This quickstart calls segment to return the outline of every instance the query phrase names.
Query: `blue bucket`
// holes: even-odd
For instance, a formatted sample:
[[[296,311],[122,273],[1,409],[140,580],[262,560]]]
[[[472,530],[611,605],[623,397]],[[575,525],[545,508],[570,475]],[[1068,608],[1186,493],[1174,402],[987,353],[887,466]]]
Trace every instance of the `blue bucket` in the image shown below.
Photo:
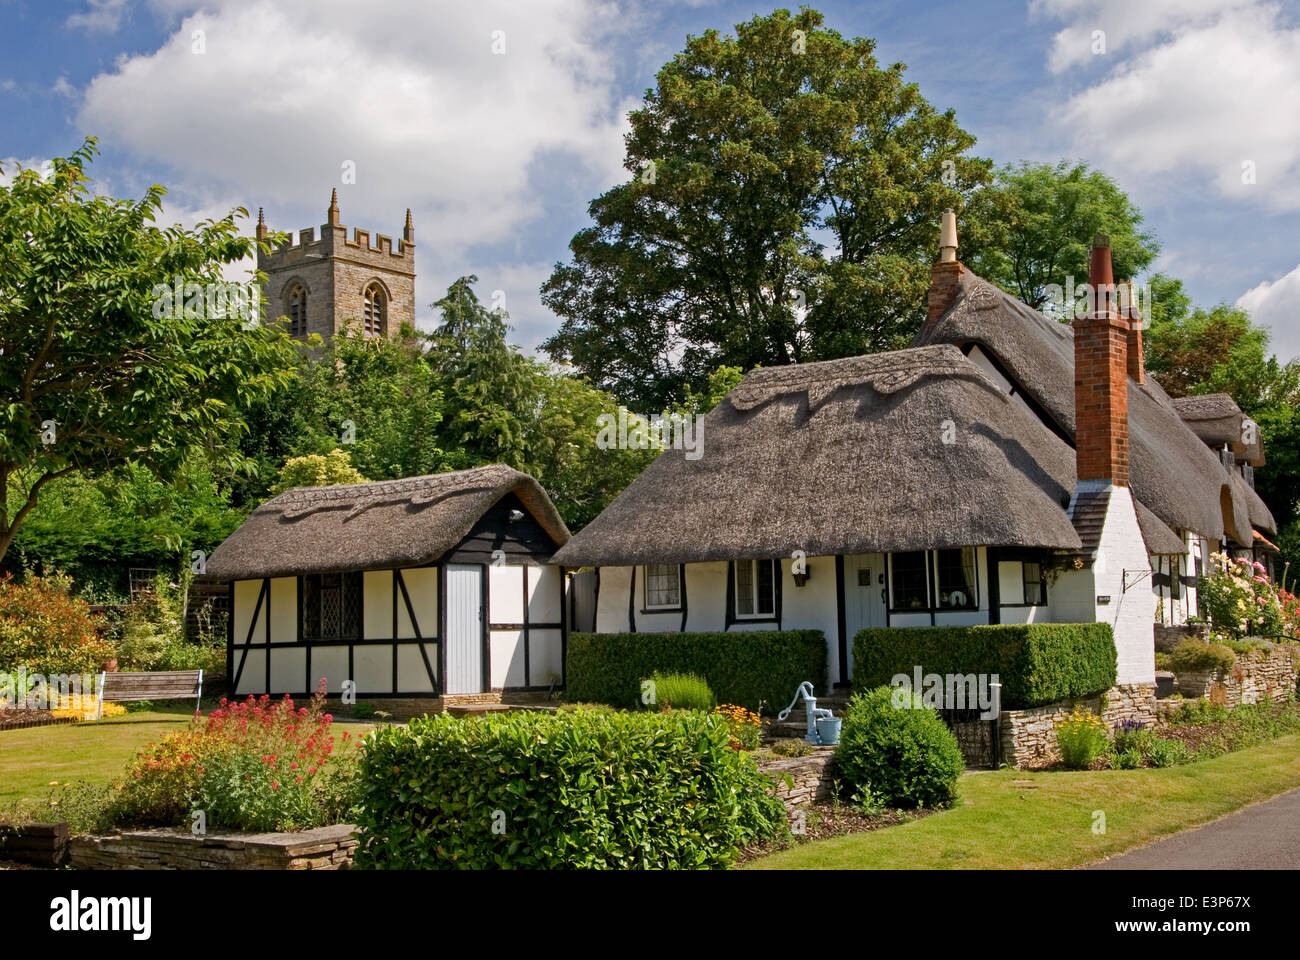
[[[837,717],[821,718],[816,720],[817,731],[823,745],[837,745],[839,741],[842,719]]]

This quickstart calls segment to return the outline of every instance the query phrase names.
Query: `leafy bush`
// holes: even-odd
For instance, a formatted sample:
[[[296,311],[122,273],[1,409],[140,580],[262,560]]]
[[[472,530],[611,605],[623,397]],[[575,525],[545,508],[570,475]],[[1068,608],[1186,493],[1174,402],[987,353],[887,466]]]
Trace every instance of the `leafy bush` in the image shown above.
[[[821,630],[720,633],[671,633],[571,634],[567,649],[567,695],[571,700],[598,702],[629,708],[640,706],[640,679],[657,671],[690,673],[700,676],[720,700],[760,712],[786,704],[802,681],[811,681],[816,689],[822,689],[827,683],[826,646]]]
[[[1153,767],[1162,768],[1185,763],[1192,759],[1192,754],[1186,744],[1179,740],[1153,736],[1148,743],[1144,756]]]
[[[1056,729],[1057,740],[1064,765],[1069,769],[1086,769],[1107,750],[1110,744],[1105,724],[1098,716],[1077,706],[1070,714],[1058,722]]]
[[[662,674],[657,672],[641,682],[642,700],[648,705],[662,710],[676,709],[710,711],[715,703],[714,695],[702,678],[692,674]]]
[[[852,793],[860,796],[877,795],[887,803],[903,807],[932,807],[946,805],[956,798],[956,782],[965,765],[956,738],[935,711],[924,707],[919,693],[901,688],[881,687],[852,697],[844,716],[840,742],[835,755],[836,768]],[[901,709],[895,706],[897,696],[909,701]]]
[[[365,787],[356,865],[371,868],[696,868],[728,866],[742,846],[772,836],[784,828],[784,808],[749,755],[731,748],[729,726],[717,717],[685,712],[661,713],[570,710],[553,714],[524,712],[461,719],[442,714],[379,730],[366,741],[359,776]]]
[[[1112,755],[1110,764],[1111,768],[1117,770],[1138,769],[1143,766],[1143,756],[1140,750],[1129,748],[1121,751],[1117,749]]]
[[[19,666],[26,666],[28,672],[48,675],[96,673],[113,655],[113,648],[99,634],[101,623],[91,612],[87,604],[70,595],[71,580],[59,575],[47,577],[32,576],[23,584],[14,583],[7,573],[0,581],[0,670],[16,671]]]
[[[1234,559],[1220,553],[1211,554],[1211,571],[1201,578],[1198,588],[1198,602],[1207,612],[1215,628],[1234,637],[1254,633],[1270,636],[1284,633],[1289,625],[1276,587],[1266,576],[1263,564],[1242,558]]]
[[[1117,658],[1111,627],[1103,623],[1047,623],[1023,625],[986,625],[955,627],[874,628],[860,631],[854,638],[854,687],[857,692],[889,684],[898,673],[911,677],[918,664],[924,673],[962,675],[997,674],[1002,685],[1001,704],[1004,709],[1026,708],[1093,694],[1109,689],[1116,681]]]
[[[727,723],[731,734],[731,744],[735,749],[754,750],[760,746],[762,726],[761,716],[738,705],[724,704],[719,706],[714,710],[715,715],[721,716]]]
[[[307,707],[297,707],[289,696],[273,703],[268,696],[233,704],[223,700],[217,710],[197,720],[190,729],[173,733],[140,751],[122,784],[113,816],[119,824],[168,825],[188,822],[193,809],[204,810],[208,825],[244,830],[277,831],[316,827],[353,818],[356,791],[350,733],[343,733],[339,755],[335,754],[336,739],[331,732],[332,715],[324,712],[324,693],[320,690]]]
[[[1185,700],[1170,717],[1171,724],[1198,726],[1222,724],[1229,719],[1231,713],[1225,705],[1212,703],[1206,699]]]
[[[778,756],[794,758],[805,756],[813,752],[815,747],[802,738],[784,738],[776,741],[771,746],[772,752]]]
[[[1226,673],[1231,671],[1236,661],[1235,653],[1225,645],[1203,641],[1193,637],[1188,637],[1179,642],[1169,657],[1170,669],[1176,673],[1180,671],[1212,673],[1216,671]]]

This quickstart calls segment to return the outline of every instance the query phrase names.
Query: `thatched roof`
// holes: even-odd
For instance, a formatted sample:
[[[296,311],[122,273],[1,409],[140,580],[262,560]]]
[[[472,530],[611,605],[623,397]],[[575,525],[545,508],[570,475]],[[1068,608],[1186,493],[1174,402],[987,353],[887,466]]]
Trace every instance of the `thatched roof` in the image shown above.
[[[431,563],[460,542],[483,514],[504,497],[513,492],[551,538],[560,546],[569,540],[569,532],[544,490],[533,477],[500,464],[461,471],[363,484],[292,488],[262,505],[209,557],[206,568],[207,577],[221,580],[403,567]]]
[[[1074,455],[1070,447],[1004,393],[955,347],[937,346],[846,359],[754,370],[702,421],[702,457],[689,461],[682,450],[665,450],[612,504],[556,554],[553,561],[571,566],[703,561],[790,556],[797,549],[810,556],[983,545],[1080,549],[1081,543],[1065,512],[1075,483]]]
[[[1250,529],[1247,497],[1239,491],[1216,456],[1186,425],[1163,389],[1149,379],[1142,387],[1131,381],[1128,390],[1132,491],[1166,526],[1190,530],[1217,539],[1243,531],[1249,543]],[[917,337],[916,344],[952,343],[963,347],[978,345],[997,360],[1067,437],[1075,436],[1073,327],[1046,317],[970,272],[964,271],[953,306],[935,325],[928,324]]]
[[[1257,429],[1251,443],[1244,442],[1243,424],[1248,419],[1230,395],[1220,393],[1178,398],[1172,400],[1173,407],[1188,426],[1200,439],[1216,449],[1228,445],[1238,459],[1259,467],[1265,463],[1262,440]]]

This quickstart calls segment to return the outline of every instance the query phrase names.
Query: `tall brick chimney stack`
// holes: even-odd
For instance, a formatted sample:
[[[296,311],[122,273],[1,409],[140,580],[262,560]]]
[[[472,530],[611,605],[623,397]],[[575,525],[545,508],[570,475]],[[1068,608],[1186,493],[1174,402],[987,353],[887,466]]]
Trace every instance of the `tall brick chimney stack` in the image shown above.
[[[955,212],[950,208],[943,211],[940,235],[941,259],[932,265],[932,282],[928,294],[928,315],[926,323],[927,331],[932,328],[951,306],[956,297],[959,287],[959,279],[965,269],[957,258],[958,244]]]
[[[1129,322],[1127,337],[1127,368],[1129,377],[1139,385],[1145,383],[1145,374],[1142,331],[1143,319],[1136,295],[1135,285],[1130,281],[1124,281],[1118,288],[1121,311]]]
[[[1116,295],[1108,236],[1100,235],[1095,238],[1091,252],[1089,279],[1089,312],[1074,321],[1076,441],[1077,473],[1079,481],[1107,481],[1115,486],[1128,487],[1130,477],[1130,454],[1128,420],[1128,341],[1132,327],[1131,320],[1120,311]]]

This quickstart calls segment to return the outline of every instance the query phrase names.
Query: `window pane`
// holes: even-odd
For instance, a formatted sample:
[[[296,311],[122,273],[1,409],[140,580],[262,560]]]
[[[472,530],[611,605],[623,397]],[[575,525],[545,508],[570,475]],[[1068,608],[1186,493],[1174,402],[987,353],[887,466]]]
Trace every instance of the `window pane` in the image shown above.
[[[339,574],[328,574],[321,577],[320,599],[320,635],[322,639],[333,639],[341,636],[342,616],[342,594]]]
[[[680,605],[680,587],[678,566],[671,564],[652,564],[645,567],[645,584],[646,604],[647,608],[660,607],[676,607]]]
[[[1023,565],[1024,599],[1025,604],[1037,605],[1044,603],[1042,584],[1041,564],[1026,561]]]
[[[320,639],[320,578],[316,575],[303,576],[302,625],[303,639]]]
[[[772,615],[774,611],[774,560],[761,560],[755,562],[758,574],[757,595],[757,613],[764,615]]]
[[[928,609],[928,599],[926,567],[926,555],[922,550],[891,554],[892,574],[892,595],[895,609]]]
[[[362,574],[358,572],[343,575],[343,636],[350,638],[361,637],[361,612]]]
[[[736,611],[737,615],[745,616],[754,614],[754,606],[753,561],[734,561],[736,590]]]
[[[975,548],[962,548],[936,551],[936,563],[938,574],[938,607],[946,609],[975,609],[978,605],[975,568]]]

